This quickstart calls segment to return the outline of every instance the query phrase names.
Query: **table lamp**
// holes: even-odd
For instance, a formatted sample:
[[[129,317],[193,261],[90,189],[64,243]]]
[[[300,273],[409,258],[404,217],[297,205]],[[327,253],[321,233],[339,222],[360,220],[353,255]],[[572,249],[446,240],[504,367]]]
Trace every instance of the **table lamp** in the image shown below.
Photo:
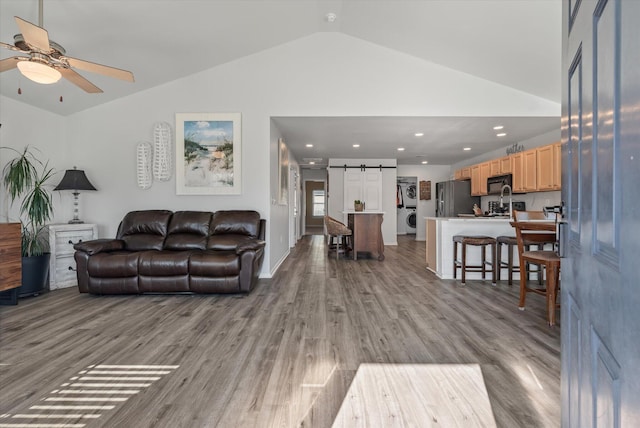
[[[74,224],[83,223],[83,221],[79,219],[78,215],[79,211],[79,190],[97,190],[89,181],[83,170],[78,170],[74,165],[74,169],[70,170],[66,170],[64,175],[61,181],[54,190],[73,190],[74,200],[74,218],[67,223]]]

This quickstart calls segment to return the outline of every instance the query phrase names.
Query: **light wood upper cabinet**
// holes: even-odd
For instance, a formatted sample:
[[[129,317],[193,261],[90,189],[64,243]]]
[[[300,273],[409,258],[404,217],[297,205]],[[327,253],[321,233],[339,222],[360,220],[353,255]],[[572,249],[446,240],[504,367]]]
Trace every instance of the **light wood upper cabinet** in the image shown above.
[[[487,162],[471,166],[471,194],[474,196],[478,196],[487,195],[487,179],[490,175],[491,169],[491,162]]]
[[[512,173],[512,160],[511,156],[505,156],[499,159],[500,167],[500,174],[507,174]]]
[[[490,175],[491,177],[501,175],[501,164],[500,159],[495,159],[490,161]]]
[[[470,170],[471,176],[471,194],[475,196],[476,195],[480,195],[480,164],[475,165],[471,166]]]
[[[523,160],[524,164],[523,179],[524,191],[537,191],[537,149],[534,149],[523,152]]]
[[[512,174],[512,182],[513,192],[520,193],[543,191],[561,190],[561,144],[559,142],[552,144],[524,151],[460,169],[455,172],[455,180],[471,179],[471,193],[475,196],[487,195],[487,178],[507,174]]]
[[[512,187],[514,192],[519,193],[523,193],[537,191],[537,154],[536,149],[520,152],[512,155]]]
[[[537,163],[537,190],[543,191],[552,190],[554,187],[554,152],[553,145],[547,145],[536,149]]]
[[[512,173],[512,188],[513,192],[520,193],[525,192],[524,185],[524,156],[523,152],[513,154],[511,157]]]
[[[561,190],[562,180],[562,167],[561,146],[561,142],[553,143],[554,151],[554,190]]]
[[[549,145],[540,147],[536,149],[537,153],[537,190],[542,191],[561,190],[561,146],[559,142]]]
[[[465,167],[455,171],[454,175],[454,179],[457,180],[467,180],[471,178],[471,167]]]
[[[512,173],[512,160],[510,156],[504,156],[504,157],[491,160],[490,163],[490,173],[489,177],[491,177],[508,174]]]

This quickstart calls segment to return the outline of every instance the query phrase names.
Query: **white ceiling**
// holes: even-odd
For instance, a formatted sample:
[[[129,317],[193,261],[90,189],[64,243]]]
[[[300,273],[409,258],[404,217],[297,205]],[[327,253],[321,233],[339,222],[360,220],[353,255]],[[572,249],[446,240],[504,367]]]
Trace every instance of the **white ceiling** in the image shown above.
[[[104,90],[104,94],[88,94],[66,81],[51,85],[38,85],[21,76],[17,70],[0,73],[0,94],[61,115],[67,115],[213,67],[317,32],[336,31],[485,79],[556,103],[560,102],[561,0],[399,0],[391,1],[351,0],[181,0],[44,0],[43,26],[48,30],[50,38],[65,48],[69,56],[133,71],[136,82],[129,83],[86,72],[80,73]],[[297,158],[310,157],[304,147],[305,142],[325,141],[322,157],[353,157],[351,144],[368,141],[367,157],[398,157],[399,164],[419,163],[422,155],[432,164],[450,164],[471,154],[460,155],[462,145],[474,145],[475,150],[492,150],[560,127],[559,118],[509,118],[509,136],[503,141],[488,132],[497,122],[507,125],[507,118],[362,118],[277,118],[276,122]],[[0,0],[0,41],[13,44],[13,34],[18,32],[14,15],[38,24],[38,0]],[[412,135],[420,129],[426,134],[418,148]],[[0,58],[12,57],[14,52],[0,48]],[[325,15],[331,11],[338,16],[334,23],[328,22]],[[403,155],[395,151],[400,144],[408,147]]]

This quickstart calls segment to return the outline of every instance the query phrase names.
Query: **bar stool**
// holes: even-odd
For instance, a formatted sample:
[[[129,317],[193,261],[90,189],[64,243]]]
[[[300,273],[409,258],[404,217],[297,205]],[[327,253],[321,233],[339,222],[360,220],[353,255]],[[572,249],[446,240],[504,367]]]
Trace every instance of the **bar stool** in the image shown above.
[[[495,260],[496,250],[496,239],[488,236],[474,236],[454,235],[453,238],[453,276],[456,280],[457,268],[461,268],[461,283],[465,286],[466,278],[466,272],[482,272],[482,279],[486,279],[486,273],[491,271],[492,277],[492,285],[496,284],[495,268],[496,266]],[[481,246],[481,264],[477,265],[467,265],[466,257],[467,245],[477,246]],[[491,262],[486,260],[486,246],[491,245]],[[461,260],[458,260],[458,244],[462,244]]]
[[[327,215],[325,215],[324,221],[326,232],[328,239],[328,246],[329,252],[335,251],[336,255],[336,259],[338,259],[340,254],[345,254],[351,251],[349,241],[352,236],[352,231],[343,223]]]
[[[496,251],[497,264],[496,271],[496,277],[497,281],[501,281],[501,270],[505,268],[508,270],[508,285],[512,285],[513,275],[514,271],[520,273],[520,266],[514,264],[513,247],[517,248],[517,238],[514,236],[503,236],[505,235],[496,237],[497,246]],[[527,269],[527,279],[530,279],[529,274],[534,271],[537,275],[538,283],[542,285],[543,275],[540,265],[533,265],[536,266],[536,270]],[[543,250],[545,242],[530,242],[525,239],[524,244],[524,248],[530,250],[532,246],[537,246],[538,250]],[[503,244],[507,246],[508,253],[507,262],[502,261],[502,248]]]
[[[520,272],[519,265],[514,265],[513,249],[517,247],[517,238],[514,236],[503,236],[505,235],[496,237],[497,246],[496,251],[497,264],[496,269],[496,280],[501,281],[501,270],[505,268],[508,270],[508,284],[512,286],[513,276],[513,272]],[[502,246],[507,245],[508,255],[507,262],[502,262]]]

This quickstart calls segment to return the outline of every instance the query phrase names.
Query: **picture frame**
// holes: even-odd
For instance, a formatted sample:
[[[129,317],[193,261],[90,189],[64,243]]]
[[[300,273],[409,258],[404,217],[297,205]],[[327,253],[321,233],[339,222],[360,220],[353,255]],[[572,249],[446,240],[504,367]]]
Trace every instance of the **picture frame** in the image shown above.
[[[242,164],[241,141],[241,113],[176,113],[176,195],[241,195]]]
[[[278,203],[281,205],[288,205],[289,176],[289,158],[288,149],[283,139],[279,137],[278,144],[278,189],[279,193],[278,198]]]

